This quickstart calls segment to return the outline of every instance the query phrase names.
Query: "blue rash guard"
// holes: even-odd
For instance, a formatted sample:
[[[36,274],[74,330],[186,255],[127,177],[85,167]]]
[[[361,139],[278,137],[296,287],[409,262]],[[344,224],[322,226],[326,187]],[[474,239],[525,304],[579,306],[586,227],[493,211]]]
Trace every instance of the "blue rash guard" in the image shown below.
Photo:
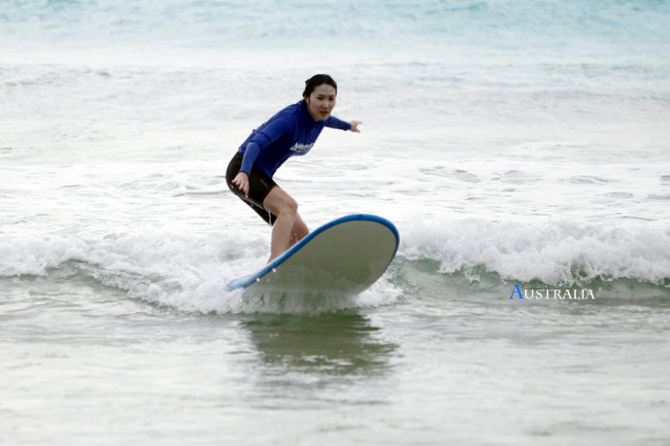
[[[253,132],[242,144],[237,151],[244,155],[240,171],[250,174],[254,165],[270,178],[272,178],[277,169],[291,156],[304,155],[309,152],[324,127],[329,127],[344,130],[350,130],[350,124],[332,116],[323,121],[315,121],[308,111],[306,103],[302,100],[283,109],[277,113]]]

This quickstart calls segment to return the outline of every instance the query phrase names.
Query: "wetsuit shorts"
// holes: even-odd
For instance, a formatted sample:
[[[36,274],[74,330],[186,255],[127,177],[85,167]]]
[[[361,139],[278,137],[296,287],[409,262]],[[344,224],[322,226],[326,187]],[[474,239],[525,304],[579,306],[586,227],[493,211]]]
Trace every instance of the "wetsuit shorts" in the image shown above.
[[[254,166],[249,177],[249,197],[246,197],[243,192],[234,185],[232,181],[239,172],[242,164],[243,154],[237,152],[228,165],[226,173],[226,182],[231,191],[241,199],[248,205],[265,221],[272,226],[278,217],[264,208],[262,204],[265,199],[272,189],[277,185],[273,180]]]

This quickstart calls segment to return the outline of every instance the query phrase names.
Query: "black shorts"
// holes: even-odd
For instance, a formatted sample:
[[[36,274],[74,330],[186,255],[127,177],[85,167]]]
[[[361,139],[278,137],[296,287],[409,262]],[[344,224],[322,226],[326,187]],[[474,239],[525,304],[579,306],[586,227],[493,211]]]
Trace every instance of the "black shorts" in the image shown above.
[[[239,172],[242,164],[243,156],[241,153],[237,152],[228,165],[226,173],[226,182],[231,191],[247,204],[265,221],[272,226],[276,220],[276,215],[265,209],[262,204],[265,199],[270,192],[277,184],[269,177],[262,172],[257,168],[253,166],[249,179],[249,197],[246,197],[243,192],[234,185],[232,181]]]

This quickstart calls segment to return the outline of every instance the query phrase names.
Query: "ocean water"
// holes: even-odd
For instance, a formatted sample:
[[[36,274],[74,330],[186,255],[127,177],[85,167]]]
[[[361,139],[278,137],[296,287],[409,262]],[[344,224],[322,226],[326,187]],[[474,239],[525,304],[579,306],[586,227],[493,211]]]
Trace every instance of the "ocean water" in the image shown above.
[[[0,444],[475,444],[670,444],[670,430],[670,32],[670,1],[532,1],[502,0],[352,1],[4,0],[0,6]],[[227,281],[261,267],[269,252],[270,229],[228,190],[224,178],[227,162],[248,133],[279,109],[300,99],[304,80],[316,72],[328,72],[339,82],[337,117],[364,121],[360,135],[326,129],[308,156],[287,161],[274,179],[299,201],[302,216],[311,229],[348,213],[374,213],[394,221],[402,238],[397,257],[381,280],[359,297],[333,300],[257,299],[224,290]]]

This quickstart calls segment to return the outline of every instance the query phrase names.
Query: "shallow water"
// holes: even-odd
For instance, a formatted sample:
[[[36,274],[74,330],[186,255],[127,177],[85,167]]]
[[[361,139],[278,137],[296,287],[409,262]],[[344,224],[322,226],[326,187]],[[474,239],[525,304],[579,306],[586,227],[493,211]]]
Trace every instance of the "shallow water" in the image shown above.
[[[649,289],[650,295],[593,301],[507,301],[499,286],[471,286],[466,279],[436,274],[433,265],[400,261],[388,275],[408,290],[392,302],[313,314],[196,314],[126,298],[125,293],[73,274],[53,272],[44,277],[4,280],[2,320],[3,382],[12,384],[5,388],[2,405],[4,440],[29,444],[57,442],[79,444],[136,441],[164,444],[234,442],[243,444],[272,442],[308,444],[312,442],[390,444],[460,442],[467,444],[533,442],[551,444],[616,442],[661,444],[667,440],[667,381],[658,367],[668,362],[668,292]]]

